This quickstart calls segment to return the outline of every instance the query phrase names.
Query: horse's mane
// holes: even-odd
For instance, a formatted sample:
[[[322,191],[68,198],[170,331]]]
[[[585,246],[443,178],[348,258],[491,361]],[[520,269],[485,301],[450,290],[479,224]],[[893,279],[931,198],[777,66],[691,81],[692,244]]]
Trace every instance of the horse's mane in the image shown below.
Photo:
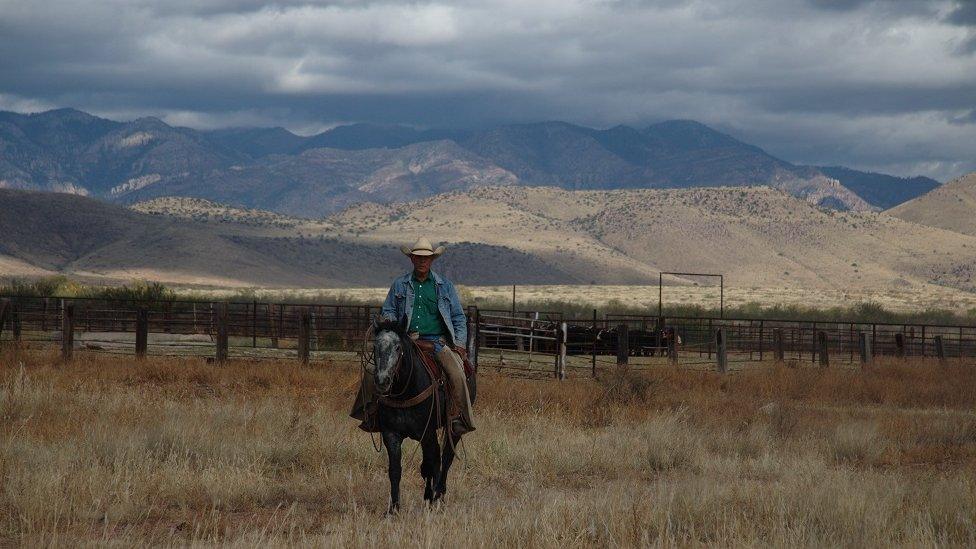
[[[393,331],[402,337],[406,335],[401,323],[394,320],[387,319],[378,319],[374,325],[374,333],[377,333],[381,331]]]

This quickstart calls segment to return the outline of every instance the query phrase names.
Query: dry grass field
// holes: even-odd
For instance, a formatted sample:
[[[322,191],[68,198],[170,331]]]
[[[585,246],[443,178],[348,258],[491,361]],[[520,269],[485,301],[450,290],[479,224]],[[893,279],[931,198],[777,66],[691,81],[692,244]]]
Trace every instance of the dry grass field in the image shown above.
[[[945,368],[933,364],[882,362],[865,371],[778,367],[729,375],[662,369],[642,374],[606,373],[602,380],[536,381],[484,375],[479,386],[479,430],[466,439],[444,506],[425,508],[413,442],[406,446],[402,512],[384,518],[388,491],[385,460],[345,414],[358,375],[354,363],[320,363],[304,370],[292,362],[235,362],[217,367],[196,359],[151,359],[138,364],[130,358],[80,353],[71,364],[61,365],[53,353],[8,351],[0,356],[0,536],[5,542],[34,546],[110,545],[545,546],[732,545],[815,546],[974,545],[976,535],[976,364]]]
[[[909,313],[932,309],[941,309],[966,314],[976,310],[976,293],[933,285],[898,288],[820,288],[788,286],[767,287],[749,286],[725,286],[725,303],[726,307],[739,307],[749,304],[760,304],[764,307],[779,306],[796,306],[812,309],[826,309],[834,307],[848,307],[860,303],[875,303],[892,312]],[[542,304],[547,301],[557,301],[587,304],[597,309],[617,304],[629,307],[646,308],[649,314],[657,314],[658,286],[652,285],[518,285],[516,291],[518,303]],[[247,288],[212,290],[183,290],[203,298],[220,298],[235,295],[243,290],[252,291],[259,299],[271,301],[301,299],[326,303],[344,300],[381,303],[390,287],[369,288],[307,288],[254,290]],[[719,308],[720,292],[718,286],[673,285],[664,287],[664,305],[699,305],[706,308]],[[459,287],[464,305],[492,302],[511,304],[512,286],[463,286]]]

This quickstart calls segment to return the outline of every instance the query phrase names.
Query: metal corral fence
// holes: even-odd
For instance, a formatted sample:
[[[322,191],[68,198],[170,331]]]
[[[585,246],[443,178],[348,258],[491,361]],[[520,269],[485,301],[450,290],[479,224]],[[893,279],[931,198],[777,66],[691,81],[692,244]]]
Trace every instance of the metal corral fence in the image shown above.
[[[77,349],[140,355],[202,355],[222,360],[231,357],[296,357],[305,361],[324,351],[359,351],[372,317],[380,311],[378,307],[343,305],[304,305],[251,302],[217,302],[183,301],[145,302],[126,300],[34,298],[30,297],[8,297],[0,299],[0,341],[11,341],[59,344],[66,355]]]
[[[468,349],[477,365],[512,375],[561,378],[597,375],[600,370],[626,364],[634,368],[672,366],[729,371],[771,361],[806,362],[818,365],[869,363],[875,356],[930,357],[945,360],[976,357],[976,326],[775,320],[619,315],[568,320],[560,312],[488,310],[468,308]],[[231,357],[266,357],[295,358],[307,362],[329,352],[359,352],[378,307],[349,305],[184,301],[151,302],[77,298],[67,299],[9,296],[0,298],[0,344],[15,341],[59,346],[67,359],[75,349],[138,355],[200,355],[221,361]]]
[[[607,315],[589,320],[538,320],[501,314],[485,314],[478,322],[479,329],[488,330],[478,337],[480,355],[485,366],[519,374],[563,378],[585,375],[596,376],[600,370],[625,364],[632,368],[668,366],[729,371],[772,362],[809,363],[820,366],[867,364],[877,356],[934,358],[943,361],[976,357],[976,326],[784,320],[775,320],[623,315]]]

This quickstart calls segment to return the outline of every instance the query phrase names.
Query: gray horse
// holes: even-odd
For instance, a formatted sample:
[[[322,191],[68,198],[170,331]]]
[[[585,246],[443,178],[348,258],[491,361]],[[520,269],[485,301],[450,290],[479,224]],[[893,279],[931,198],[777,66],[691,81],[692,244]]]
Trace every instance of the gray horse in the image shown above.
[[[375,385],[381,395],[377,416],[383,442],[388,454],[391,499],[389,513],[395,513],[399,507],[399,485],[401,477],[401,448],[403,440],[407,438],[419,441],[423,452],[420,471],[425,483],[424,499],[430,503],[440,500],[447,491],[447,476],[455,456],[455,446],[461,438],[450,439],[446,434],[442,449],[437,437],[437,430],[447,424],[446,394],[442,385],[433,383],[419,356],[420,351],[399,323],[384,321],[374,325]],[[476,380],[473,374],[468,380],[471,402],[476,398]]]

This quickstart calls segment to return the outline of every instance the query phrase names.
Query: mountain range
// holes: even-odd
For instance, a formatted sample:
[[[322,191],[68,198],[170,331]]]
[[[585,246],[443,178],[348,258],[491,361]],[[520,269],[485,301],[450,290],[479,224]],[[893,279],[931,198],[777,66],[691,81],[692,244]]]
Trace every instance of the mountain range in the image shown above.
[[[362,202],[398,202],[487,186],[555,186],[570,190],[593,190],[719,186],[768,186],[781,189],[812,204],[842,210],[862,211],[886,208],[918,196],[940,183],[926,178],[905,179],[841,168],[819,168],[792,164],[695,121],[671,120],[640,129],[623,126],[600,130],[559,122],[510,125],[481,130],[417,129],[404,126],[359,124],[340,126],[314,136],[302,137],[281,128],[245,128],[202,131],[169,125],[154,117],[119,123],[69,108],[34,114],[0,112],[0,187],[75,193],[125,205],[163,196],[195,197],[238,207],[256,208],[294,216],[322,217]]]

